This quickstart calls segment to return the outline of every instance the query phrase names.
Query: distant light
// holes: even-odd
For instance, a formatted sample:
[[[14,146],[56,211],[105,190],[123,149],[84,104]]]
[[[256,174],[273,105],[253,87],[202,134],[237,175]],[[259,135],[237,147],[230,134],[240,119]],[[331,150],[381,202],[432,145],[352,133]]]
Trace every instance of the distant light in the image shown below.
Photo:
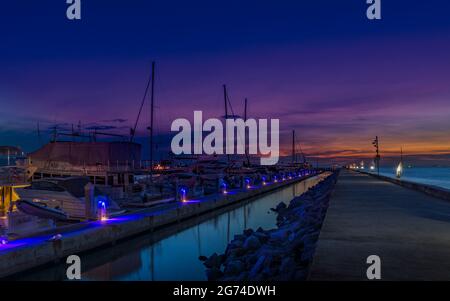
[[[370,166],[370,170],[374,170],[376,168],[374,166]]]

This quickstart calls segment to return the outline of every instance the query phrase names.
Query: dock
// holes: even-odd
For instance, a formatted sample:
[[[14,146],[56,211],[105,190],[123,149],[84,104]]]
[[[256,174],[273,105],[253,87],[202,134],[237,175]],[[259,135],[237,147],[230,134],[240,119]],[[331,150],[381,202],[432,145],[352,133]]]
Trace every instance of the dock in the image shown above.
[[[405,281],[416,280],[450,280],[450,202],[426,194],[419,190],[412,189],[369,175],[342,169],[335,187],[321,232],[309,276],[309,280],[333,281],[338,280],[367,280],[366,272],[370,264],[366,263],[367,257],[371,255],[378,255],[381,261],[381,280]]]
[[[103,221],[85,222],[55,229],[49,232],[31,237],[13,240],[4,245],[0,245],[0,277],[10,276],[42,265],[63,260],[69,255],[78,254],[116,243],[121,240],[127,239],[142,233],[151,232],[208,213],[237,204],[243,201],[251,199],[315,176],[315,172],[308,175],[274,183],[269,183],[263,186],[254,186],[249,189],[242,189],[230,190],[226,195],[216,194],[197,199],[191,199],[185,202],[176,202],[139,210]],[[61,235],[57,239],[53,239],[57,234]]]

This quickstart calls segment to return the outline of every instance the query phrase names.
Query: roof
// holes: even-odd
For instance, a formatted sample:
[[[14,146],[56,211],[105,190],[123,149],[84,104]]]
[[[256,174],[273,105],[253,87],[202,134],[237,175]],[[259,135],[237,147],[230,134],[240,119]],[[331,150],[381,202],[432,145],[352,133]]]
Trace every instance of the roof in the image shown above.
[[[134,160],[137,161],[141,159],[141,145],[136,143],[128,142],[80,142],[59,141],[48,143],[38,150],[29,154],[28,157],[33,161],[59,162],[63,162],[75,165],[84,165],[88,166],[93,165],[101,165],[116,164],[116,161],[123,165],[126,161],[131,162]]]

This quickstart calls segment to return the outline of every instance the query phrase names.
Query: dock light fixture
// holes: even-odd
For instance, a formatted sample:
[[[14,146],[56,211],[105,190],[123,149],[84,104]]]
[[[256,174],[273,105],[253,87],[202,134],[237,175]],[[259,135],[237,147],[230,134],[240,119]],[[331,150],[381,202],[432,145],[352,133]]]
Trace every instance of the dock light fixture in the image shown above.
[[[276,183],[278,182],[277,177],[275,175],[274,178],[273,182]]]
[[[2,237],[1,239],[0,237],[0,245],[7,245],[8,244],[8,240],[7,239]]]
[[[227,187],[226,183],[223,183],[222,186],[222,192],[225,196],[228,192],[227,189]]]
[[[105,221],[108,220],[107,215],[106,206],[106,202],[104,200],[100,200],[98,203],[100,215],[100,219],[101,221]]]
[[[266,184],[266,177],[262,177],[262,185],[265,186],[266,186],[267,182]]]
[[[250,189],[251,188],[250,183],[250,181],[247,177],[245,180],[247,190],[248,189]]]
[[[187,189],[183,187],[183,188],[180,189],[181,200],[183,203],[187,202]]]

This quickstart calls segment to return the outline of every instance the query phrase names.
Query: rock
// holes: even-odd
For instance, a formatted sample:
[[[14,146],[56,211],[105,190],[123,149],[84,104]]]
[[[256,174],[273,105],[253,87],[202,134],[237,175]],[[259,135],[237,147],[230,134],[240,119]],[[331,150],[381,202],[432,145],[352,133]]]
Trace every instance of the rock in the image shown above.
[[[289,235],[285,229],[279,229],[279,230],[271,232],[270,235],[270,239],[279,240],[284,240]]]
[[[244,272],[242,273],[234,279],[236,280],[234,281],[238,281],[239,282],[248,280],[248,273],[246,272]]]
[[[249,250],[253,250],[257,249],[261,246],[261,242],[259,240],[255,235],[251,235],[246,239],[244,243],[243,248]]]
[[[263,232],[255,232],[253,235],[258,238],[261,243],[263,244],[268,241],[269,237],[269,235]]]
[[[260,256],[257,261],[255,265],[251,268],[249,276],[250,280],[253,280],[262,269],[266,258],[265,256]]]
[[[207,259],[205,260],[203,264],[208,268],[215,268],[215,267],[219,268],[221,264],[221,260],[222,258],[220,257],[215,253]]]
[[[236,247],[238,248],[231,249],[228,254],[229,257],[232,258],[236,258],[242,256],[246,253],[246,251],[245,249],[241,247]]]
[[[224,273],[226,276],[233,275],[239,275],[244,269],[244,265],[241,261],[237,260],[235,260],[226,265]]]
[[[280,202],[275,208],[271,208],[271,210],[278,213],[283,210],[287,208],[286,204],[284,202]]]
[[[249,236],[253,234],[254,233],[253,229],[247,229],[243,231],[244,235],[248,237]]]
[[[243,246],[244,242],[241,240],[235,240],[231,242],[230,245],[234,248],[238,248]]]
[[[217,280],[222,277],[223,277],[223,273],[217,268],[210,268],[212,269],[207,269],[206,273],[208,281],[213,281]]]
[[[197,258],[201,261],[206,261],[208,258],[205,256],[202,255]]]
[[[245,235],[235,235],[234,238],[234,240],[239,240],[243,241],[247,238],[246,237]]]

